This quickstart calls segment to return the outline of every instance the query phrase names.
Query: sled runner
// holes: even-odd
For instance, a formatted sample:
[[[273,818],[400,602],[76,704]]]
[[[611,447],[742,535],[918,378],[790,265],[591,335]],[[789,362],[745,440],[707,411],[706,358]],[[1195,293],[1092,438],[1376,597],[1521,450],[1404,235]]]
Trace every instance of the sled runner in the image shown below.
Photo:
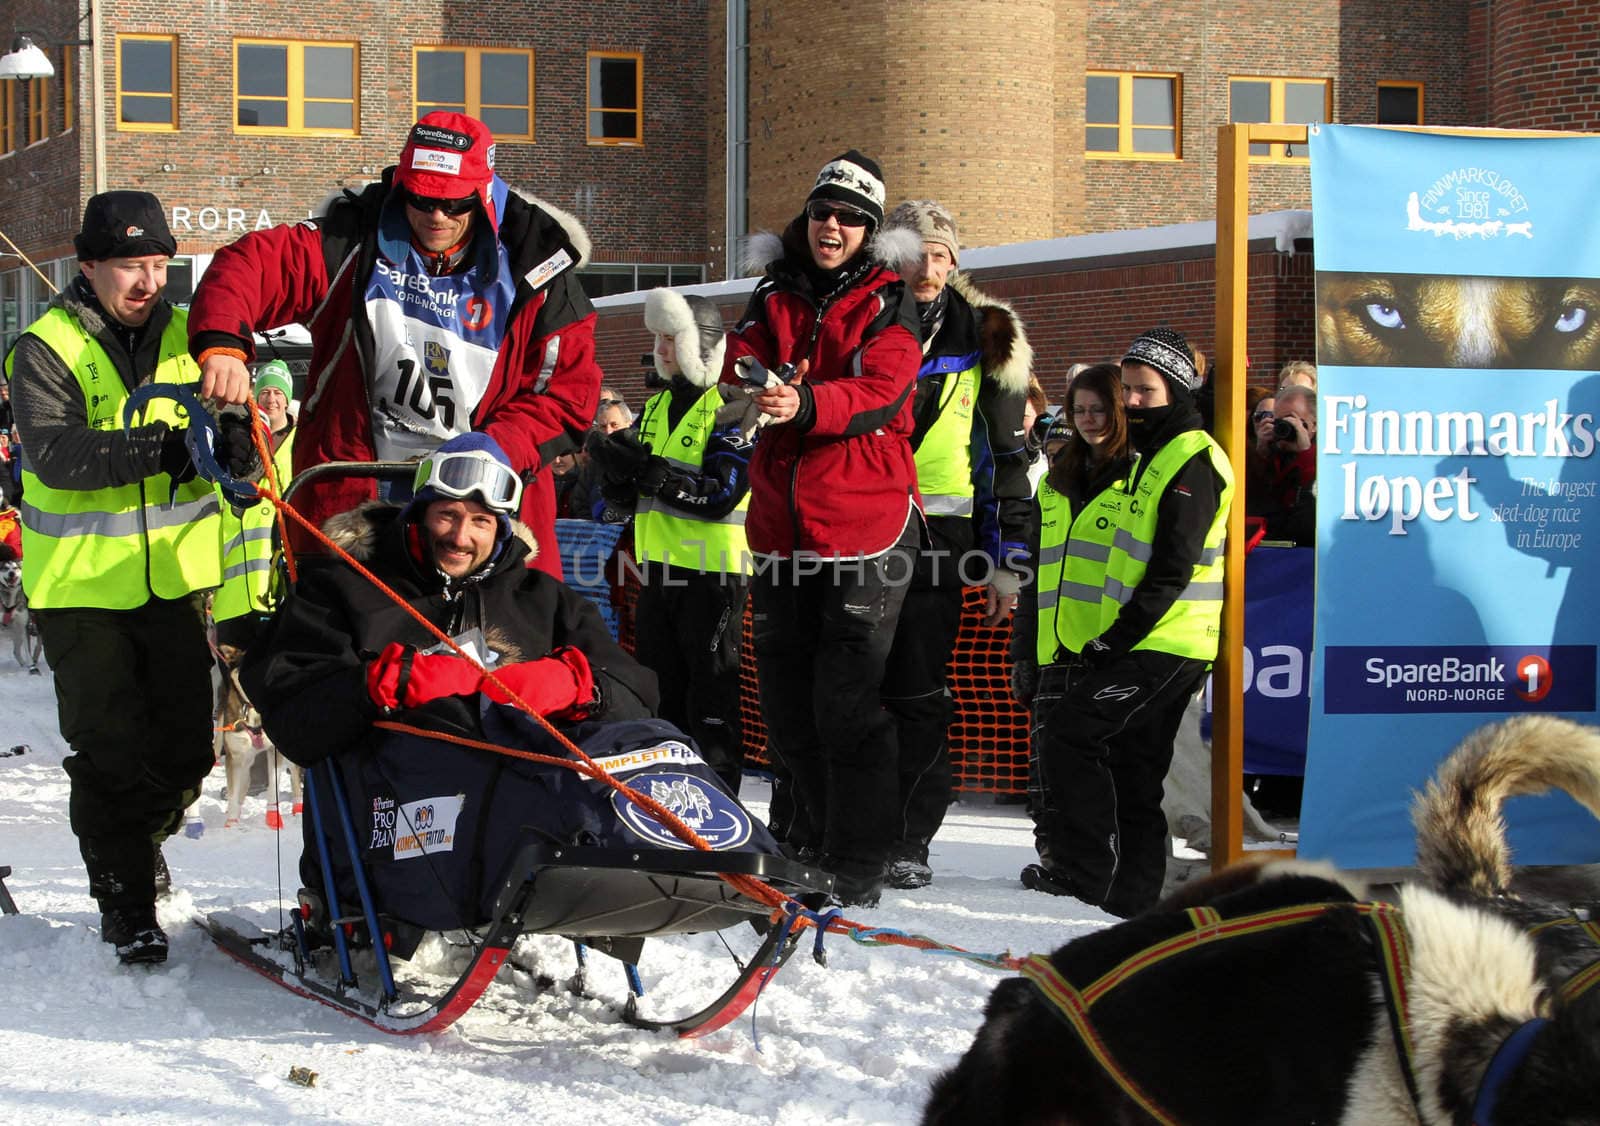
[[[577,943],[581,991],[585,951],[603,952],[623,962],[630,994],[620,1016],[631,1025],[693,1037],[721,1028],[745,1010],[795,949],[795,931],[772,925],[722,993],[681,1016],[643,1015],[639,959],[646,939],[735,929],[751,944],[774,909],[752,877],[790,896],[827,895],[833,877],[787,859],[764,827],[728,792],[688,736],[659,718],[569,725],[561,736],[515,708],[479,697],[476,741],[384,721],[374,737],[307,770],[301,892],[289,926],[276,932],[229,914],[197,920],[222,951],[284,987],[338,1009],[384,1031],[401,1035],[442,1030],[470,1009],[507,965],[522,935],[557,935]],[[336,462],[302,473],[294,485],[331,473],[410,478],[415,466]],[[458,944],[448,970],[434,974],[411,963],[429,933]],[[705,847],[693,845],[681,827],[691,828]],[[320,558],[315,567],[344,565]]]

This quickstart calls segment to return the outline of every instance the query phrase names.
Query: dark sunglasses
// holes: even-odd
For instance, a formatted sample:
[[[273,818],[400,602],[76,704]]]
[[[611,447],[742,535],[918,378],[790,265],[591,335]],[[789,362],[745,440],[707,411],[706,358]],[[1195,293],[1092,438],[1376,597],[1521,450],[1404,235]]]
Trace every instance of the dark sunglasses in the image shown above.
[[[1257,410],[1252,413],[1252,419],[1257,421],[1274,417],[1274,412],[1269,410]]]
[[[426,197],[407,191],[404,197],[406,205],[424,213],[439,211],[449,216],[457,216],[471,211],[477,202],[476,196],[453,199]]]
[[[807,204],[806,210],[808,217],[817,223],[824,223],[832,216],[841,227],[863,227],[869,222],[868,216],[862,211],[844,206],[837,206],[818,201]]]

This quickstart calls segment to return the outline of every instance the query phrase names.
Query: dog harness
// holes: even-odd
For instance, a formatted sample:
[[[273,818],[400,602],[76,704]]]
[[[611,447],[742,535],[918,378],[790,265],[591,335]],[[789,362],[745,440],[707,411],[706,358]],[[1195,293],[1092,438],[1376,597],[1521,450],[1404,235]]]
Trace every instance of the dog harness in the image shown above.
[[[1583,918],[1575,913],[1542,923],[1527,930],[1529,937],[1537,938],[1540,933],[1558,926],[1578,926],[1596,947],[1600,949],[1600,922],[1590,918]],[[1559,993],[1565,1002],[1570,1003],[1600,981],[1600,960],[1596,960],[1582,970],[1574,974],[1561,986]]]
[[[1414,1105],[1419,1105],[1409,1028],[1407,990],[1411,960],[1399,907],[1379,902],[1346,902],[1303,905],[1225,919],[1212,907],[1187,908],[1182,914],[1187,920],[1187,928],[1128,957],[1081,990],[1062,976],[1047,955],[1032,955],[1021,961],[1020,972],[1035,986],[1084,1044],[1085,1048],[1131,1100],[1162,1126],[1180,1126],[1179,1121],[1163,1108],[1125,1070],[1091,1021],[1090,1009],[1138,972],[1218,941],[1313,922],[1335,909],[1348,909],[1366,917],[1377,948],[1388,1017],[1397,1046],[1400,1066]]]

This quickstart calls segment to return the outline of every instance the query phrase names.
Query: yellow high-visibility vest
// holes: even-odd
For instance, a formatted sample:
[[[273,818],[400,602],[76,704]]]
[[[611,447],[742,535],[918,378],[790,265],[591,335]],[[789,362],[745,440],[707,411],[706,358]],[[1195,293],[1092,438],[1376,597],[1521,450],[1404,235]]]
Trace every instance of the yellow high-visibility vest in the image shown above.
[[[91,490],[54,489],[24,468],[22,505],[24,586],[33,607],[133,609],[155,597],[174,599],[221,584],[221,507],[217,486],[198,477],[173,489],[168,475],[160,472],[133,483]],[[47,345],[77,377],[88,408],[87,426],[99,430],[120,430],[128,390],[107,352],[65,309],[49,310],[26,330]],[[175,308],[161,339],[153,382],[187,384],[199,380],[199,369],[189,355],[185,312]],[[189,424],[172,399],[155,399],[134,424],[164,421],[178,429]],[[13,355],[6,358],[7,376],[11,374]]]
[[[635,515],[635,549],[640,562],[658,562],[704,573],[750,574],[752,565],[744,528],[749,499],[748,491],[735,508],[718,520],[698,519],[661,503],[656,498],[640,496]],[[685,413],[669,434],[666,424],[671,391],[659,392],[644,405],[639,428],[640,440],[655,453],[680,468],[695,473],[701,472],[706,445],[715,425],[715,415],[723,402],[720,391],[713,385]]]
[[[216,621],[224,621],[251,613],[269,614],[274,604],[271,588],[272,570],[272,540],[277,511],[270,501],[263,500],[237,516],[225,505],[223,513],[223,581],[213,600],[212,614]],[[286,488],[292,475],[291,455],[296,431],[292,430],[273,455],[273,465],[279,490]]]
[[[914,454],[919,489],[926,516],[972,516],[974,509],[974,490],[972,480],[972,425],[981,372],[977,359],[973,358],[969,367],[948,372],[942,389],[937,417],[924,434]],[[937,362],[947,367],[963,362],[959,357],[942,357]]]
[[[1046,485],[1040,489],[1041,527],[1039,570],[1039,617],[1036,652],[1041,664],[1056,659],[1057,646],[1076,652],[1111,626],[1145,574],[1151,556],[1160,498],[1174,475],[1195,456],[1204,454],[1224,483],[1218,509],[1206,534],[1202,553],[1183,592],[1145,637],[1133,645],[1133,650],[1154,650],[1202,660],[1214,660],[1220,637],[1225,535],[1234,488],[1231,466],[1218,445],[1204,431],[1194,430],[1177,435],[1123,481],[1101,493],[1073,519],[1064,498]]]

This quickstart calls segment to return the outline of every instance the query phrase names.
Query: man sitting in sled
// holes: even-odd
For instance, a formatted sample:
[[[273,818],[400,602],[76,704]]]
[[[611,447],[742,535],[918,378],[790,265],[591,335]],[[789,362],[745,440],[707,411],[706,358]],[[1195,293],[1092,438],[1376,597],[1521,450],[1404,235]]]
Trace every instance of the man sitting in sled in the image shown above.
[[[404,508],[375,501],[329,519],[323,530],[413,608],[488,667],[504,685],[553,722],[637,720],[653,715],[657,702],[656,677],[616,644],[592,602],[527,563],[542,548],[513,517],[523,485],[493,438],[469,432],[446,442],[417,466],[414,497]],[[347,565],[319,561],[307,567],[262,641],[253,646],[241,669],[242,682],[264,719],[267,732],[284,754],[303,767],[357,748],[373,734],[373,721],[388,717],[476,734],[480,692],[501,703],[508,699],[474,664],[442,644],[381,589]]]
[[[239,672],[275,744],[294,762],[309,768],[331,758],[340,777],[363,860],[384,914],[426,930],[478,925],[493,916],[493,896],[519,844],[526,840],[622,847],[661,846],[659,828],[602,785],[568,769],[453,745],[426,732],[455,733],[561,758],[569,753],[534,720],[506,704],[509,697],[474,664],[440,643],[385,592],[341,560],[311,559]],[[323,530],[409,605],[493,671],[498,680],[627,784],[653,796],[680,793],[689,820],[701,804],[730,825],[726,847],[763,849],[747,812],[725,793],[688,738],[654,715],[657,678],[614,642],[593,603],[527,563],[539,546],[513,518],[522,486],[496,442],[473,432],[449,440],[417,465],[414,498],[403,507],[375,501],[329,519]],[[334,795],[322,787],[299,867],[316,920],[326,884],[317,860],[316,825],[335,846],[330,852],[342,909],[354,901]],[[404,733],[373,726],[378,720],[398,721],[425,733]]]

